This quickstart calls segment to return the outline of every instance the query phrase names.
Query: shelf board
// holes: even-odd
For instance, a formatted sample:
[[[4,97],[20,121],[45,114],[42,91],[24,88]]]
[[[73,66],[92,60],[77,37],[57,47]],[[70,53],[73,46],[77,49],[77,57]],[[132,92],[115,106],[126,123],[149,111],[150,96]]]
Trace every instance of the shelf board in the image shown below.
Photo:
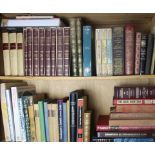
[[[35,80],[33,81],[38,80],[122,80],[120,79],[124,80],[137,79],[155,79],[155,75],[132,75],[128,76],[107,76],[99,77],[95,76],[89,77],[67,77],[61,76],[63,77],[58,77],[42,76],[39,77],[35,76],[21,76],[23,77],[15,76],[0,76],[0,80]]]

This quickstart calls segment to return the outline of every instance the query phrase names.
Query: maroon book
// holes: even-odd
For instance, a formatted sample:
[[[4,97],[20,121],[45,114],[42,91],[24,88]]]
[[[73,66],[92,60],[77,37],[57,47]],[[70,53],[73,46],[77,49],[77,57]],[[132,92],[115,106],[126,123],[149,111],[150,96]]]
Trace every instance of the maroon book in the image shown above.
[[[45,31],[45,74],[46,76],[50,76],[51,74],[51,28],[46,28]]]
[[[133,75],[134,73],[134,26],[131,24],[127,24],[125,27],[125,74],[128,75]]]
[[[59,76],[63,76],[63,29],[64,28],[60,27],[58,28],[57,29],[57,43],[56,58],[57,58],[56,65],[56,75]]]
[[[52,76],[56,76],[56,33],[57,29],[53,27],[52,29],[51,27],[51,74]]]
[[[141,44],[141,34],[142,33],[138,32],[136,34],[136,39],[135,52],[135,75],[139,75],[140,73],[140,58]]]
[[[33,40],[33,28],[27,28],[27,51],[28,65],[28,76],[32,76],[33,74],[33,66],[32,59],[33,45],[32,46]]]
[[[37,28],[33,28],[33,75],[35,76],[39,76],[39,29]]]
[[[45,74],[45,68],[44,59],[45,55],[44,57],[45,47],[45,28],[39,28],[39,74],[40,76],[44,76]]]
[[[23,40],[24,46],[23,44],[24,50],[24,75],[27,76],[28,74],[28,59],[27,46],[27,29],[24,28],[23,31]]]
[[[70,28],[68,27],[64,27],[63,36],[63,49],[64,53],[63,62],[63,75],[66,76],[70,76],[70,52],[69,48],[71,47],[69,47],[70,43],[69,45],[70,41],[69,43],[70,37]]]

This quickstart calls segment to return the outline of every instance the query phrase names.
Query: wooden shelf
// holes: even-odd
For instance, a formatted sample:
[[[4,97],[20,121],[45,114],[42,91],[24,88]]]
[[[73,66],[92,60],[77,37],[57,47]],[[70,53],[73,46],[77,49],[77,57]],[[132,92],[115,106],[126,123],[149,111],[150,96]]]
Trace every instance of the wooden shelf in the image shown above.
[[[15,76],[0,76],[0,80],[126,80],[130,79],[128,80],[133,79],[155,79],[155,75],[131,75],[129,76],[109,76],[99,77],[95,76],[89,77],[63,77],[65,76],[59,77],[52,77],[48,76],[50,77],[45,76],[47,77],[43,76],[38,77],[32,76],[25,76],[21,77]]]

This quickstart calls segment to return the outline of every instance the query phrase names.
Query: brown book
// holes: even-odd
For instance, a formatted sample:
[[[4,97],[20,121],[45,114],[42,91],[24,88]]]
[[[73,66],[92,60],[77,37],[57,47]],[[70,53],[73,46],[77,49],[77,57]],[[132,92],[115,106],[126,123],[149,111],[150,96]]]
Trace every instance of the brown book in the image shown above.
[[[126,75],[130,75],[134,74],[134,26],[131,24],[127,24],[125,27],[125,73]]]
[[[139,75],[140,73],[140,58],[141,44],[141,33],[140,32],[136,32],[136,39],[135,52],[135,75]]]

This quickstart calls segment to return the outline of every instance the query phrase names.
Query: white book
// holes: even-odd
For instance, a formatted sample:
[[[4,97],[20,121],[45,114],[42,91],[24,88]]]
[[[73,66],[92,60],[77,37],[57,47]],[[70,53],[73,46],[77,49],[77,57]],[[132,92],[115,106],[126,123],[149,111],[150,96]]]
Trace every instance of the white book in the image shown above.
[[[51,19],[55,17],[52,16],[42,16],[38,15],[40,16],[34,15],[22,15],[20,16],[16,16],[16,19]]]

